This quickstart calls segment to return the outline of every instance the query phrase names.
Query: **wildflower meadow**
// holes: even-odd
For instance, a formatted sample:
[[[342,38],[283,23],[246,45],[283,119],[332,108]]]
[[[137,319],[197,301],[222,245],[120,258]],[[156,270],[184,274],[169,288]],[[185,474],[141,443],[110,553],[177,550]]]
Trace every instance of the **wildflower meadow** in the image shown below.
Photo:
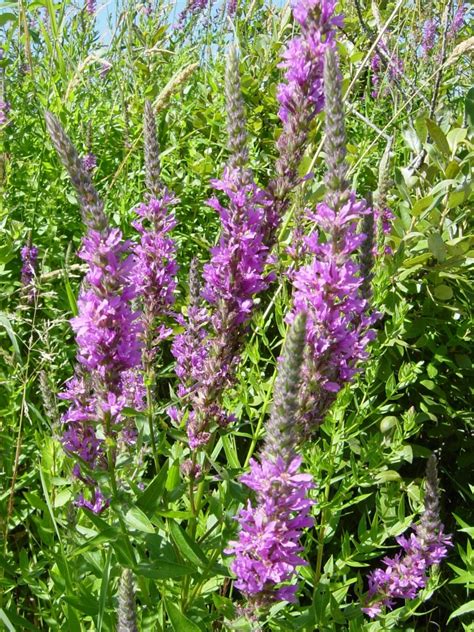
[[[474,631],[474,437],[472,349],[473,338],[474,6],[471,0],[172,0],[1,0],[0,15],[0,629],[5,631],[118,632],[294,631],[349,632]]]

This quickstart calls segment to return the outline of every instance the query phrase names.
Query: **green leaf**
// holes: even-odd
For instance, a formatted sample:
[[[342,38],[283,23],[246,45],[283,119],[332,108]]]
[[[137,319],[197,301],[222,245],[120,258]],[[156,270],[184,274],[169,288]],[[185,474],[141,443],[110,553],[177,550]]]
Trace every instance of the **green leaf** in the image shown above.
[[[102,574],[101,586],[99,600],[99,608],[97,624],[97,632],[101,632],[102,628],[103,622],[107,601],[110,580],[111,560],[112,550],[109,546],[107,553],[107,556],[104,568]]]
[[[455,154],[458,146],[461,143],[466,139],[467,133],[467,128],[454,128],[449,131],[447,135],[447,140],[451,149],[453,155]]]
[[[435,144],[440,151],[447,156],[450,156],[451,152],[447,139],[444,133],[438,125],[431,119],[427,118],[426,123],[429,133]]]
[[[183,557],[197,566],[205,568],[209,566],[209,560],[200,548],[180,526],[178,523],[173,521],[169,523],[169,526],[172,538]]]
[[[181,577],[192,574],[196,572],[196,567],[190,564],[184,565],[169,561],[165,559],[155,558],[152,564],[139,564],[136,568],[136,574],[139,576],[143,576],[151,579],[160,580],[168,579],[177,577]]]
[[[434,294],[436,298],[442,301],[447,301],[453,298],[453,290],[448,285],[442,284],[437,286],[436,286],[434,290]]]
[[[474,127],[474,87],[471,87],[467,93],[465,101],[465,110],[466,118],[467,122],[470,127]]]
[[[125,516],[125,520],[129,527],[143,532],[148,533],[154,534],[155,530],[152,524],[144,512],[137,507],[134,507],[129,510]]]
[[[158,504],[162,497],[167,477],[168,467],[168,461],[165,461],[159,472],[149,484],[138,499],[137,502],[138,507],[144,510],[152,510]]]
[[[453,191],[449,193],[448,200],[448,208],[450,209],[455,208],[460,205],[464,202],[467,196],[467,192],[463,190],[458,191]]]
[[[21,362],[21,355],[19,346],[16,337],[9,319],[6,314],[0,312],[0,325],[3,325],[12,344],[12,346],[19,361]]]
[[[428,245],[434,257],[441,263],[445,261],[447,256],[447,249],[445,244],[439,232],[436,232],[428,236]]]
[[[417,217],[421,212],[430,207],[434,200],[435,199],[433,195],[428,195],[416,201],[413,205],[412,210],[412,214]]]
[[[201,628],[182,613],[178,606],[174,605],[171,601],[167,600],[166,603],[166,609],[174,630],[177,632],[202,632]]]
[[[474,600],[472,600],[464,604],[453,612],[451,614],[448,620],[448,623],[454,618],[458,617],[471,612],[474,612]]]

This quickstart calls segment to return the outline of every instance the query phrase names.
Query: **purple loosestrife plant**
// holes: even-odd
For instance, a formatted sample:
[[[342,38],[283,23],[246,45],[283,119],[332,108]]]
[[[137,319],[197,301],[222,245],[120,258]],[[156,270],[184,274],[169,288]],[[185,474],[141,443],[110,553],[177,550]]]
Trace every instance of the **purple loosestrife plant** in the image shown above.
[[[145,156],[146,182],[148,193],[148,202],[138,206],[135,211],[139,218],[133,224],[140,235],[140,241],[134,248],[135,264],[133,278],[135,289],[142,307],[142,320],[144,328],[144,369],[150,369],[155,353],[155,349],[159,342],[170,335],[171,330],[164,325],[164,319],[170,315],[170,310],[175,301],[176,281],[178,266],[176,259],[176,246],[174,240],[168,234],[177,225],[170,207],[178,201],[160,182],[160,166],[154,114],[151,103],[147,101],[145,105],[144,127],[145,133]]]
[[[29,302],[33,300],[36,294],[36,290],[34,286],[34,280],[36,272],[38,253],[38,248],[30,244],[27,244],[21,248],[21,258],[22,262],[21,277],[21,283],[26,290]]]
[[[301,458],[294,449],[301,440],[297,419],[298,405],[305,338],[306,317],[303,312],[295,320],[289,332],[275,385],[272,412],[268,423],[265,443],[259,462],[251,460],[250,472],[239,479],[255,493],[255,504],[250,503],[238,513],[239,531],[238,540],[231,542],[226,552],[235,556],[230,568],[237,577],[235,585],[245,596],[248,602],[247,615],[253,615],[257,609],[275,601],[295,601],[297,586],[293,581],[297,567],[307,563],[298,555],[304,548],[298,543],[303,530],[314,525],[309,513],[314,501],[308,498],[308,491],[314,487],[311,475],[300,472]]]
[[[160,161],[155,118],[151,102],[146,101],[144,112],[144,145],[147,197],[147,202],[138,206],[135,211],[139,217],[133,224],[140,236],[139,242],[135,245],[134,252],[135,265],[132,277],[137,296],[142,309],[143,341],[142,355],[146,386],[149,429],[155,467],[159,468],[155,439],[152,400],[155,379],[153,366],[159,343],[173,332],[166,324],[166,320],[171,314],[171,309],[175,300],[177,267],[175,242],[168,233],[177,225],[170,208],[178,200],[160,183]]]
[[[77,375],[66,384],[66,391],[59,397],[72,403],[62,419],[66,429],[63,436],[63,444],[67,452],[77,457],[91,469],[109,469],[115,464],[117,444],[127,445],[134,442],[135,432],[128,419],[123,417],[122,412],[125,407],[142,408],[143,392],[141,377],[135,372],[141,362],[139,314],[132,309],[131,302],[135,295],[130,281],[133,274],[133,262],[131,256],[127,254],[130,244],[122,240],[121,232],[117,229],[100,231],[89,230],[78,256],[90,265],[78,301],[78,316],[71,320],[78,347],[77,359],[79,366]],[[78,503],[97,512],[106,507],[106,503],[99,503],[97,499],[103,498],[99,490],[94,490],[94,501],[92,505],[81,498]]]
[[[403,71],[403,62],[395,52],[390,52],[386,43],[383,39],[378,42],[378,48],[372,57],[370,65],[372,75],[371,78],[373,89],[371,94],[372,98],[377,99],[380,95],[380,85],[386,70],[389,82],[395,83],[399,81]]]
[[[465,4],[463,0],[459,0],[453,19],[449,28],[448,35],[448,39],[455,39],[458,33],[464,25],[464,21],[466,10]]]
[[[431,52],[435,45],[437,30],[437,24],[435,18],[430,18],[424,22],[422,33],[422,41],[421,46],[422,54],[424,58],[428,58]]]
[[[188,314],[188,322],[181,320],[186,330],[174,340],[173,353],[177,362],[177,373],[182,382],[180,394],[187,393],[190,404],[187,429],[191,449],[204,445],[210,440],[210,428],[214,425],[227,425],[229,418],[220,405],[221,394],[233,379],[246,327],[253,313],[255,296],[267,288],[271,278],[264,271],[269,259],[269,251],[264,242],[265,210],[266,196],[254,183],[246,164],[247,157],[245,123],[236,50],[231,50],[226,78],[227,111],[230,157],[221,179],[212,181],[213,187],[227,196],[227,204],[223,205],[215,196],[208,204],[217,211],[221,220],[221,233],[218,245],[211,250],[211,261],[204,266],[201,296],[204,302],[194,299]]]
[[[8,113],[10,109],[10,104],[6,101],[2,99],[0,99],[0,126],[5,125],[8,123]]]
[[[188,1],[185,7],[181,12],[178,17],[178,21],[176,27],[178,29],[182,29],[185,25],[188,20],[193,16],[198,16],[205,11],[208,6],[209,0],[188,0]],[[211,0],[211,4],[214,2]]]
[[[90,15],[94,15],[96,10],[96,0],[86,0],[85,6],[86,12]]]
[[[426,584],[428,577],[427,573],[430,567],[439,564],[448,555],[448,547],[452,545],[450,536],[444,534],[444,529],[439,516],[439,492],[435,457],[431,456],[428,462],[426,475],[425,490],[425,508],[419,524],[414,527],[414,532],[407,537],[403,536],[398,537],[397,542],[403,549],[392,558],[384,558],[385,568],[373,571],[369,576],[369,589],[367,603],[362,609],[371,619],[382,613],[383,608],[393,609],[396,603],[395,599],[414,599]]]
[[[116,492],[115,465],[118,449],[134,442],[135,430],[122,415],[123,408],[131,406],[140,409],[143,398],[143,386],[137,370],[141,362],[141,354],[139,313],[133,310],[131,302],[135,297],[135,291],[131,284],[134,268],[133,258],[128,254],[130,243],[123,240],[120,230],[109,227],[99,197],[74,147],[57,120],[48,112],[46,119],[53,142],[78,192],[83,210],[83,218],[89,228],[78,256],[88,264],[88,271],[78,299],[78,315],[71,321],[78,347],[76,376],[69,380],[61,398],[70,402],[70,407],[61,420],[65,427],[63,444],[66,451],[91,470],[109,470],[112,488]],[[107,507],[108,502],[91,477],[83,474],[78,463],[74,469],[75,475],[92,488],[92,502],[80,496],[77,504],[98,513]]]
[[[348,190],[344,119],[342,103],[341,83],[336,56],[331,48],[326,51],[325,76],[326,108],[326,160],[328,168],[326,176],[327,198],[317,206],[316,212],[308,212],[307,215],[319,229],[304,241],[312,260],[292,273],[293,293],[293,308],[288,318],[290,323],[302,311],[307,312],[308,320],[306,333],[307,349],[303,371],[302,400],[301,412],[309,433],[321,423],[337,392],[355,376],[357,362],[367,357],[366,346],[376,336],[370,328],[377,316],[368,314],[367,290],[356,255],[366,236],[358,231],[359,221],[369,212],[364,201],[357,201],[354,193]]]
[[[289,42],[283,56],[283,62],[279,65],[285,69],[284,82],[279,86],[277,97],[280,104],[279,115],[283,125],[283,130],[277,142],[278,158],[276,165],[276,177],[268,184],[269,203],[267,216],[266,244],[272,246],[276,238],[276,229],[280,220],[287,208],[289,194],[299,181],[297,169],[303,155],[308,134],[310,121],[323,109],[324,101],[323,77],[324,55],[325,49],[335,47],[335,29],[343,25],[343,16],[334,14],[335,0],[292,0],[292,8],[294,19],[300,26],[301,33]]]
[[[97,166],[97,157],[93,154],[89,152],[82,159],[82,164],[84,168],[87,172],[91,172],[94,171]]]

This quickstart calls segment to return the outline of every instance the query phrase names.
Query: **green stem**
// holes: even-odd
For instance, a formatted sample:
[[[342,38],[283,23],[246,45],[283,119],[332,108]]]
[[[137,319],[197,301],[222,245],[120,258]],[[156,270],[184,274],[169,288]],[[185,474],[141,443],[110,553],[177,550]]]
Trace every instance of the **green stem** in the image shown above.
[[[157,451],[156,446],[156,442],[154,430],[153,417],[153,395],[152,391],[153,383],[153,372],[148,368],[146,372],[146,388],[147,410],[147,414],[150,437],[152,449],[152,453],[153,459],[155,466],[155,473],[159,473],[159,463]]]

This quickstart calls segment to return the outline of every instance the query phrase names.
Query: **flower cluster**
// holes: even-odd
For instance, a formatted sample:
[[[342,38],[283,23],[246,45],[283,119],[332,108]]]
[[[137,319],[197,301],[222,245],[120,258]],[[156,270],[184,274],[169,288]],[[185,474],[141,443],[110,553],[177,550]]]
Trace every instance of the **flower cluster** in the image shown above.
[[[38,249],[37,247],[30,245],[26,245],[21,248],[21,258],[22,262],[21,277],[21,282],[24,287],[30,288],[35,275],[36,267],[37,265]]]
[[[8,123],[8,113],[10,109],[10,104],[6,101],[2,99],[1,101],[0,99],[0,125],[4,125]]]
[[[182,29],[188,19],[192,16],[196,16],[204,12],[204,11],[208,5],[208,0],[188,0],[187,4],[178,16],[177,29]]]
[[[82,164],[84,168],[87,172],[92,172],[97,166],[97,157],[93,154],[89,152],[82,159]]]
[[[134,429],[127,426],[121,413],[126,406],[141,407],[144,393],[141,377],[135,372],[141,361],[139,313],[133,311],[130,303],[136,294],[130,281],[133,273],[133,260],[127,253],[130,244],[122,240],[121,232],[117,229],[107,229],[101,232],[90,229],[84,240],[79,256],[90,265],[78,301],[78,315],[71,322],[78,346],[77,358],[79,365],[76,376],[67,383],[65,391],[60,397],[71,402],[70,407],[61,420],[66,427],[63,438],[63,444],[67,452],[75,455],[91,469],[106,468],[108,464],[105,443],[108,438],[129,443],[134,440]],[[98,512],[105,508],[106,504],[95,489],[92,507]],[[84,499],[80,499],[81,506],[89,506]]]
[[[419,524],[414,527],[414,532],[407,537],[401,536],[396,539],[402,550],[393,557],[384,559],[385,569],[375,569],[368,577],[369,585],[367,604],[362,609],[369,617],[374,618],[381,613],[384,606],[391,610],[394,606],[396,599],[414,599],[427,582],[427,573],[430,567],[439,564],[448,555],[448,547],[452,545],[450,536],[444,534],[444,528],[439,517],[439,494],[435,459],[433,455],[428,461],[425,491],[425,508]]]
[[[231,568],[238,578],[235,584],[255,606],[263,605],[270,601],[280,600],[295,601],[296,584],[290,583],[297,567],[307,563],[298,555],[304,548],[298,543],[303,529],[313,526],[313,521],[309,514],[313,501],[307,498],[307,492],[315,486],[310,474],[300,473],[301,458],[296,456],[288,462],[280,458],[273,462],[264,457],[260,463],[252,459],[250,472],[241,477],[241,481],[248,487],[256,492],[256,502],[254,508],[249,500],[246,508],[241,509],[237,517],[241,527],[238,540],[230,543],[226,553],[236,556],[231,564]]]
[[[313,256],[312,261],[295,272],[292,278],[294,288],[293,301],[293,310],[289,317],[290,323],[300,311],[307,311],[308,320],[306,337],[309,351],[305,371],[305,387],[308,399],[307,405],[310,424],[319,423],[320,404],[325,395],[321,390],[331,393],[337,393],[345,383],[351,380],[356,372],[356,362],[368,356],[366,349],[368,342],[376,336],[370,328],[376,316],[366,314],[367,302],[360,294],[363,279],[360,273],[360,266],[354,259],[354,255],[365,238],[365,234],[357,232],[358,223],[363,214],[369,212],[364,201],[356,201],[355,193],[350,193],[345,204],[337,214],[325,203],[319,204],[315,213],[308,213],[308,217],[325,233],[327,241],[317,231],[305,240],[308,250]]]
[[[395,604],[395,599],[414,599],[422,588],[426,585],[428,568],[439,563],[447,556],[450,543],[450,537],[443,534],[442,529],[432,540],[427,542],[419,538],[416,533],[412,533],[409,538],[401,537],[397,538],[397,542],[402,548],[402,552],[397,553],[393,558],[384,558],[385,569],[377,569],[369,575],[369,596],[370,603],[362,610],[371,618],[378,616],[382,611],[383,605],[392,610]]]
[[[147,204],[141,204],[135,211],[140,219],[134,222],[134,226],[140,234],[140,241],[134,249],[135,265],[132,277],[136,294],[140,297],[143,308],[143,317],[147,350],[150,362],[153,355],[153,346],[170,334],[171,330],[162,324],[157,329],[156,320],[160,317],[167,315],[175,300],[176,278],[178,267],[176,260],[176,248],[174,240],[167,235],[177,225],[174,216],[170,213],[169,207],[177,201],[165,188],[159,199],[152,197]]]
[[[277,95],[280,104],[279,115],[284,127],[277,143],[279,157],[276,163],[276,176],[268,185],[269,204],[265,240],[268,245],[273,245],[278,224],[288,205],[290,192],[299,183],[298,167],[303,155],[311,120],[324,106],[324,86],[323,75],[325,50],[335,47],[335,28],[343,26],[343,16],[334,14],[335,0],[292,0],[293,17],[301,26],[301,34],[289,41],[280,66],[285,69],[284,82],[279,85]]]
[[[180,322],[185,328],[184,332],[175,338],[172,350],[176,360],[176,371],[181,381],[179,395],[189,395],[190,408],[187,430],[191,448],[196,448],[209,442],[211,425],[225,426],[232,418],[223,411],[219,400],[224,390],[233,379],[235,367],[238,363],[243,334],[254,309],[255,296],[267,288],[272,278],[264,270],[270,259],[269,249],[265,242],[267,196],[253,181],[251,173],[247,166],[247,155],[244,107],[241,93],[237,51],[231,49],[226,77],[226,99],[230,157],[221,179],[211,181],[214,189],[225,194],[227,200],[225,206],[216,196],[207,202],[220,215],[221,231],[219,242],[211,251],[211,260],[203,267],[204,288],[192,291],[192,302],[188,311],[188,319],[180,318]]]
[[[300,108],[303,101],[310,118],[322,110],[324,103],[323,77],[324,55],[326,48],[335,46],[335,28],[343,26],[343,18],[339,15],[334,15],[335,0],[292,0],[292,8],[294,19],[301,25],[301,34],[290,41],[283,55],[284,61],[279,65],[285,69],[285,83],[280,84],[277,96],[280,106],[279,115],[285,126],[289,124],[292,117]]]
[[[381,39],[378,44],[380,53],[377,51],[372,57],[370,65],[371,71],[372,73],[371,80],[373,88],[371,95],[374,99],[378,98],[380,94],[380,86],[386,69],[387,67],[388,74],[387,74],[389,82],[397,82],[400,78],[403,72],[403,62],[397,54],[389,51],[386,43]]]
[[[225,426],[230,419],[215,402],[231,379],[238,359],[243,331],[253,312],[255,295],[266,289],[272,278],[264,269],[269,260],[269,252],[263,241],[264,212],[263,205],[265,196],[253,183],[241,184],[241,170],[227,168],[222,179],[213,181],[215,189],[224,191],[228,198],[227,208],[216,197],[208,202],[220,215],[222,230],[218,245],[211,250],[211,261],[203,267],[204,285],[200,293],[206,304],[200,306],[198,301],[189,308],[187,322],[181,317],[181,323],[186,327],[184,332],[175,338],[172,350],[177,362],[176,371],[182,382],[179,392],[182,396],[189,392],[192,404],[188,425],[188,432],[191,448],[206,444],[209,438],[208,427],[213,421]]]
[[[448,32],[448,36],[450,39],[454,39],[459,31],[460,31],[464,24],[464,19],[466,11],[466,7],[464,2],[461,0],[459,2]]]
[[[86,12],[90,15],[94,15],[94,14],[96,10],[96,0],[86,0],[86,7],[85,5]]]
[[[437,24],[435,18],[430,18],[424,22],[422,33],[422,42],[421,46],[422,52],[423,57],[427,58],[435,45],[437,30]]]

